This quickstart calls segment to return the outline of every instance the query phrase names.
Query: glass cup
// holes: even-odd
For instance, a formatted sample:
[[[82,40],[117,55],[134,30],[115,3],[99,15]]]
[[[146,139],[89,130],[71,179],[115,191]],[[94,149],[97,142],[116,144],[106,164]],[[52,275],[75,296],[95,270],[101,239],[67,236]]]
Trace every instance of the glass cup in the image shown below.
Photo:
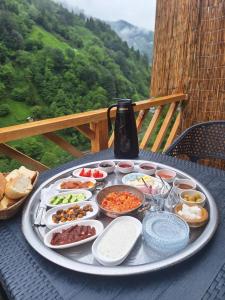
[[[164,206],[164,210],[169,212],[173,212],[175,207],[179,202],[179,198],[176,192],[173,187],[173,189],[170,192],[166,199],[165,198]]]

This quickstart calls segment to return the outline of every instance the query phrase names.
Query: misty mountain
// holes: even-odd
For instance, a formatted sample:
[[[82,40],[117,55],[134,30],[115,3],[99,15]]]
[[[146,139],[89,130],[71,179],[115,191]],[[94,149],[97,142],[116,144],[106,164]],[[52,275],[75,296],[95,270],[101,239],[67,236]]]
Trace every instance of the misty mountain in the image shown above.
[[[153,45],[154,33],[155,32],[140,28],[129,23],[123,20],[118,20],[120,21],[108,22],[108,23],[115,32],[119,35],[121,39],[127,42],[129,47],[133,47],[135,50],[139,50],[141,54],[146,54],[151,63],[153,51]]]

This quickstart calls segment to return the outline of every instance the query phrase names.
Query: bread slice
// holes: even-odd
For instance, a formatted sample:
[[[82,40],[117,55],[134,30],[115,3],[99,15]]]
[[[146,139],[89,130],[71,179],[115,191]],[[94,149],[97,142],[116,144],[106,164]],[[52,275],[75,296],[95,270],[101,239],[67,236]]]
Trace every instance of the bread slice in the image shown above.
[[[5,209],[13,205],[18,201],[16,200],[10,199],[5,196],[4,196],[2,200],[0,202],[0,210],[3,209]]]
[[[1,172],[0,174],[0,201],[3,197],[5,192],[6,183],[6,180],[3,174]]]
[[[20,173],[21,174],[22,174],[26,176],[31,179],[32,183],[33,182],[37,174],[37,173],[36,171],[32,171],[32,170],[25,168],[27,167],[22,166],[18,169]]]
[[[14,179],[20,175],[20,173],[18,169],[16,169],[12,171],[5,177],[7,181],[9,181],[13,179]]]
[[[26,176],[22,174],[19,175],[19,176],[7,182],[5,190],[5,194],[7,198],[14,199],[19,199],[29,194],[33,187],[31,183],[31,179]]]

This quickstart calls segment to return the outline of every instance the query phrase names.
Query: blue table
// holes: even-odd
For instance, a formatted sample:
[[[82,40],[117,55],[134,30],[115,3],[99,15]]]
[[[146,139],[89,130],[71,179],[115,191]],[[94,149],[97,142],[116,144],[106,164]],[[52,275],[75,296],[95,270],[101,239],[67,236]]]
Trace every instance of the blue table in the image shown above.
[[[197,255],[178,265],[153,273],[137,276],[114,278],[88,275],[70,271],[56,265],[46,260],[33,250],[25,240],[21,231],[21,214],[14,219],[0,222],[0,281],[9,299],[26,300],[49,300],[54,299],[75,300],[96,299],[100,300],[117,299],[142,300],[157,299],[174,300],[225,299],[225,172],[220,170],[203,166],[186,161],[180,160],[164,155],[141,151],[140,159],[150,160],[170,165],[184,171],[197,179],[206,186],[216,200],[220,214],[220,223],[214,238]],[[96,154],[87,156],[41,174],[38,185],[54,174],[76,165],[97,160],[113,158],[112,150],[107,150]]]

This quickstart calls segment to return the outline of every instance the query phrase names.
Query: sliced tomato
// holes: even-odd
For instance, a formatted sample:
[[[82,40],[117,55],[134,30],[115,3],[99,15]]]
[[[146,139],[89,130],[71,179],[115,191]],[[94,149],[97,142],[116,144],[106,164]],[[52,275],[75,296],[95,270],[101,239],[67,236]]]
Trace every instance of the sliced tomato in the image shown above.
[[[79,176],[86,176],[84,175],[85,173],[85,169],[83,167],[81,171],[79,174]]]
[[[91,177],[91,170],[88,170],[85,174],[86,177]]]

